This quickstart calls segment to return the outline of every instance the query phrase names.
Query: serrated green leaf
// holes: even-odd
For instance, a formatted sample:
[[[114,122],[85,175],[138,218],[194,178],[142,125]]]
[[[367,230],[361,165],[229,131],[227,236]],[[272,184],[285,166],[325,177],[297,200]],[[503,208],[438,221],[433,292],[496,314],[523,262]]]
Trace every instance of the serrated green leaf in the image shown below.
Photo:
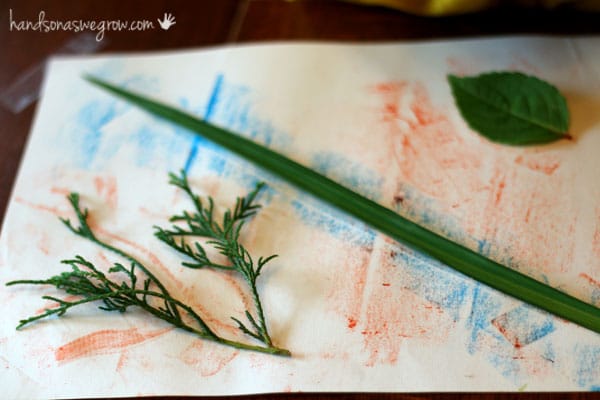
[[[448,74],[448,79],[456,103],[462,116],[471,128],[492,141],[512,145],[527,145],[548,143],[568,137],[569,115],[566,100],[554,86],[535,77],[516,72],[491,72],[472,77],[459,77]]]

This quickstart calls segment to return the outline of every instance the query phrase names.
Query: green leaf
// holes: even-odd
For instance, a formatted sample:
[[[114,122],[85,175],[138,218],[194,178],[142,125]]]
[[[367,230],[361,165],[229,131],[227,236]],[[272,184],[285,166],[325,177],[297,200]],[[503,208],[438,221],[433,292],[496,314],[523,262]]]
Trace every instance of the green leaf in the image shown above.
[[[465,247],[453,242],[406,219],[391,210],[380,205],[294,161],[246,138],[211,124],[192,115],[165,104],[126,90],[93,77],[86,77],[88,81],[152,114],[185,128],[232,151],[303,190],[361,220],[384,234],[432,257],[462,273],[482,283],[528,303],[594,331],[600,334],[600,309],[489,259]]]
[[[512,145],[527,145],[547,143],[566,138],[571,138],[567,131],[569,126],[569,114],[565,99],[555,87],[535,77],[516,72],[492,72],[473,77],[460,77],[447,75],[457,105],[463,117],[471,128],[492,141]]]

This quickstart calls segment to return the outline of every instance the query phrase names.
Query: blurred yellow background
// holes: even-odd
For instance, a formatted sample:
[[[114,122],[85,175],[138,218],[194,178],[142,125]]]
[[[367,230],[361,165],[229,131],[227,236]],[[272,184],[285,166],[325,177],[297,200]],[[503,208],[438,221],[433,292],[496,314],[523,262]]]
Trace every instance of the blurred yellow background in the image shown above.
[[[600,0],[513,0],[509,1],[499,0],[346,0],[356,3],[384,6],[394,8],[411,13],[428,16],[439,16],[459,14],[474,12],[501,5],[513,5],[528,7],[533,7],[554,8],[560,6],[576,8],[580,10],[595,11],[600,11]]]

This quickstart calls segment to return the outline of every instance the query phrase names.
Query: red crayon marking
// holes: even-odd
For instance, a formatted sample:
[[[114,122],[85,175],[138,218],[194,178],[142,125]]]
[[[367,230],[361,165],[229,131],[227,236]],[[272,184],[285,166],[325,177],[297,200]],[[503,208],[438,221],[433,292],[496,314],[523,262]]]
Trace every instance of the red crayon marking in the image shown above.
[[[595,231],[592,240],[592,250],[594,255],[596,259],[600,257],[600,208],[599,206],[596,210],[596,219],[597,223]]]
[[[47,206],[47,205],[30,202],[20,197],[16,197],[15,200],[18,203],[26,206],[33,209],[48,212],[55,215],[63,218],[67,217],[68,213],[67,212],[56,207]]]
[[[414,155],[418,154],[417,153],[416,149],[414,147],[411,142],[410,138],[407,136],[403,136],[401,140],[401,145],[403,150],[405,151],[409,151]]]
[[[209,324],[213,329],[217,329],[219,333],[227,332],[230,335],[235,336],[241,334],[237,327],[229,323],[231,320],[219,318],[209,311],[204,301],[198,299],[198,288],[191,286],[182,289],[181,297],[180,299],[191,306],[205,322]],[[238,292],[237,295],[242,301],[245,308],[249,310],[253,308],[248,297],[243,292],[240,286],[232,277],[229,277],[224,280]],[[228,275],[215,271],[207,270],[203,272],[212,272],[222,278]],[[245,317],[240,316],[239,318],[243,320]],[[214,295],[218,300],[218,295]],[[221,307],[216,307],[216,309],[223,308]]]
[[[585,273],[580,273],[579,276],[580,277],[584,279],[589,283],[599,288],[600,288],[600,282],[589,275]]]
[[[531,215],[531,207],[528,207],[527,210],[525,217],[525,219],[524,219],[526,223],[528,223]]]
[[[44,313],[48,310],[50,310],[57,307],[59,303],[52,301],[48,300],[45,306],[39,309],[35,312],[36,315],[40,315]],[[81,298],[80,296],[72,295],[63,298],[64,301],[73,301],[77,300]]]
[[[396,104],[393,104],[389,103],[385,105],[384,115],[388,118],[394,118],[398,116],[398,108]]]
[[[212,343],[205,343],[200,340],[195,340],[192,344],[187,347],[180,355],[181,360],[188,365],[197,369],[201,376],[206,377],[216,375],[239,354],[239,350],[235,350],[228,347]]]
[[[522,156],[518,156],[515,160],[516,164],[524,166],[534,171],[543,173],[547,175],[552,175],[560,166],[560,162],[555,160],[541,159],[537,159],[530,157],[526,158]]]
[[[159,268],[162,272],[168,276],[170,280],[174,282],[179,289],[183,284],[177,280],[169,268],[166,267],[154,253],[142,246],[134,242],[117,235],[109,232],[95,225],[93,220],[87,221],[94,231],[103,235],[110,238],[123,243],[144,254],[149,260],[152,264],[151,269]]]
[[[522,346],[518,338],[515,333],[508,330],[505,325],[507,317],[504,315],[493,320],[492,323],[507,340],[516,348],[521,348]]]
[[[373,366],[379,364],[395,364],[398,359],[403,341],[408,339],[428,342],[437,342],[443,339],[449,330],[444,326],[450,322],[443,314],[431,312],[432,304],[416,293],[398,284],[403,278],[393,260],[383,256],[380,264],[370,266],[374,269],[370,278],[390,285],[384,290],[373,290],[366,300],[366,308],[364,328],[361,332],[367,356],[365,366]]]
[[[55,352],[55,359],[58,361],[69,361],[80,358],[85,357],[103,354],[109,354],[117,352],[124,348],[141,343],[145,341],[168,332],[174,328],[167,328],[143,333],[139,332],[137,328],[133,328],[125,330],[103,330],[83,336],[60,347]]]
[[[498,205],[502,197],[502,193],[506,185],[504,181],[501,181],[498,186],[497,189],[495,197],[495,204]]]
[[[421,127],[431,125],[431,124],[445,120],[446,117],[440,113],[435,111],[432,105],[424,85],[414,85],[413,92],[414,99],[410,105],[410,110],[411,110],[419,123],[413,127]],[[438,138],[448,140],[449,138],[442,136]]]
[[[394,203],[397,205],[402,204],[404,201],[404,197],[401,195],[395,195],[394,198]]]
[[[490,181],[490,185],[492,186],[493,190],[492,194],[494,199],[494,207],[498,206],[502,198],[504,190],[506,186],[506,179],[504,175],[503,176],[501,172],[497,171],[496,172]]]
[[[539,67],[531,63],[530,61],[519,55],[513,55],[513,63],[508,66],[508,70],[517,70],[527,74],[534,75],[541,75],[543,72]]]
[[[347,257],[344,270],[335,271],[331,281],[333,282],[331,293],[329,293],[330,305],[337,313],[343,315],[346,319],[348,328],[353,329],[359,322],[363,304],[364,291],[366,286],[367,272],[370,260],[372,249],[364,248],[355,248],[348,246],[346,251]],[[320,243],[325,246],[327,239],[323,239]]]
[[[120,355],[118,362],[117,361],[116,371],[118,371],[122,370],[129,358],[128,353],[126,350],[123,350]]]
[[[397,182],[403,182],[422,193],[437,196],[444,195],[451,190],[455,193],[457,188],[468,192],[469,186],[463,188],[453,182],[464,176],[464,169],[481,163],[481,157],[471,146],[465,146],[461,137],[446,115],[434,107],[424,85],[418,83],[392,82],[376,85],[374,91],[381,101],[380,113],[385,116],[381,122],[389,138],[389,153],[385,155],[387,164],[393,163],[398,174]],[[390,114],[391,104],[397,105],[395,114]]]
[[[103,178],[103,177],[98,176],[94,178],[94,183],[97,194],[103,197],[106,202],[108,206],[114,209],[117,205],[117,183],[115,177],[111,176]]]
[[[142,206],[138,209],[141,214],[151,217],[163,220],[168,220],[170,215],[169,213],[162,211],[164,212],[157,212],[149,209],[145,207]]]
[[[407,187],[416,194],[409,204],[402,205],[418,216],[422,211],[421,199],[427,202],[427,211],[456,218],[458,232],[462,231],[479,241],[485,240],[486,250],[494,252],[494,257],[515,259],[546,273],[564,270],[572,265],[574,253],[574,235],[567,229],[577,218],[577,208],[557,196],[557,192],[569,192],[572,180],[569,176],[557,174],[561,164],[560,154],[530,150],[522,156],[515,156],[514,151],[505,151],[479,137],[462,124],[454,124],[455,118],[449,118],[443,108],[434,106],[422,84],[418,83],[387,84],[381,83],[374,92],[380,99],[380,113],[390,115],[390,103],[399,104],[396,116],[381,121],[383,134],[388,136],[390,153],[385,154],[387,164],[393,163],[390,170],[397,173],[393,186],[401,182],[404,194]],[[446,220],[440,219],[427,222],[434,226]],[[544,179],[534,174],[529,174],[527,170],[540,172]],[[597,248],[600,255],[600,233]],[[558,244],[549,249],[550,242]],[[537,228],[531,228],[532,222]]]
[[[59,194],[66,197],[67,196],[72,192],[71,190],[67,188],[57,187],[52,187],[51,189],[51,193],[55,194]]]
[[[48,255],[49,253],[48,237],[45,235],[43,235],[37,244],[37,248],[45,254]]]
[[[446,63],[451,73],[457,76],[465,76],[474,74],[477,72],[474,67],[473,63],[469,60],[464,60],[460,58],[451,56],[446,58]]]
[[[398,106],[401,95],[407,86],[406,82],[389,82],[376,85],[371,89],[383,96],[386,100],[382,108],[383,122],[394,122],[399,116],[399,111]]]

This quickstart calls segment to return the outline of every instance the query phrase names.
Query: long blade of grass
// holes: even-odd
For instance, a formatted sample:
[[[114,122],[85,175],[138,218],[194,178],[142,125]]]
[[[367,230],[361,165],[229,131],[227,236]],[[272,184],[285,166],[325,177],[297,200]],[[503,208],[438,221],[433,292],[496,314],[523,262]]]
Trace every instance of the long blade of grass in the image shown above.
[[[93,77],[87,76],[88,81],[147,111],[204,137],[232,151],[303,190],[359,219],[381,232],[433,258],[478,281],[513,297],[596,332],[600,334],[600,309],[500,264],[428,230],[402,217],[396,213],[344,187],[330,179],[277,153],[250,140],[204,121],[177,109],[141,95],[136,94]]]

